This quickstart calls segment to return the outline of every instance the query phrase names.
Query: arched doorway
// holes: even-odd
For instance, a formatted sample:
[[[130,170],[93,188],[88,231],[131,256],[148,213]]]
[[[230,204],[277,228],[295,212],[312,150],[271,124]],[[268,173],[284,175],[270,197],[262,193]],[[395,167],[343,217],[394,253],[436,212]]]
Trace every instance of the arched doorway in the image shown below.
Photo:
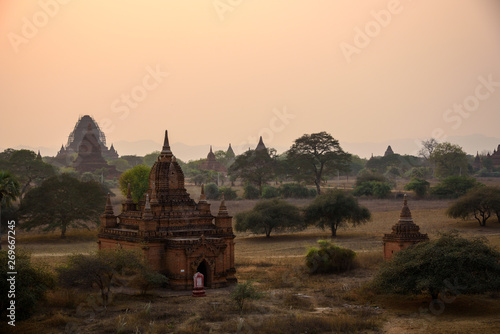
[[[210,281],[210,273],[209,266],[205,260],[203,260],[198,266],[196,271],[201,273],[204,277],[204,285],[205,287],[209,287],[211,282]]]

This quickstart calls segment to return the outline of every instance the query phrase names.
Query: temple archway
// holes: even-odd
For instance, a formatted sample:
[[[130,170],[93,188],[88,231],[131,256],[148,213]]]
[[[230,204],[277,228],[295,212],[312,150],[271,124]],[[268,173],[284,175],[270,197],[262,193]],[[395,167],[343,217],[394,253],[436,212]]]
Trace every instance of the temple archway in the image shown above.
[[[211,283],[210,270],[210,268],[208,264],[204,259],[198,266],[196,272],[200,272],[204,277],[204,286],[206,287],[210,287]]]

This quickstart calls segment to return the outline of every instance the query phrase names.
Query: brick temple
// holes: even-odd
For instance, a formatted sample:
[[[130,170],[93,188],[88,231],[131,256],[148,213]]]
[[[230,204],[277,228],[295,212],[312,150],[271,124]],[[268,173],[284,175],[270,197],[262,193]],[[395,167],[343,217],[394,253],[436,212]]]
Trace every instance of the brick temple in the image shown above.
[[[207,156],[207,159],[201,164],[199,168],[203,170],[211,170],[216,171],[222,173],[226,173],[227,171],[226,167],[224,166],[216,160],[215,154],[213,153],[212,146],[210,146],[210,150]]]
[[[98,236],[99,249],[117,248],[140,249],[153,268],[169,277],[171,288],[182,290],[192,289],[193,277],[197,271],[205,276],[205,287],[217,288],[236,282],[234,260],[234,237],[232,226],[232,217],[228,215],[224,200],[220,204],[217,216],[211,214],[210,205],[206,200],[203,189],[198,204],[191,198],[184,186],[184,173],[170,150],[167,131],[166,130],[163,148],[149,175],[149,188],[143,199],[137,204],[133,203],[129,188],[126,201],[122,204],[122,212],[115,217],[109,198],[104,212],[101,216],[101,226]]]
[[[120,173],[117,171],[115,166],[109,165],[102,155],[101,146],[92,129],[92,124],[89,122],[87,130],[80,142],[78,149],[78,155],[72,165],[79,173],[90,172],[94,172],[97,170],[101,170],[105,169],[107,172],[107,177],[111,178],[120,176]]]
[[[78,119],[73,130],[69,135],[66,146],[62,145],[60,150],[58,152],[56,158],[60,161],[66,161],[67,157],[73,153],[77,153],[85,136],[89,132],[88,126],[90,123],[90,130],[96,139],[97,143],[100,147],[100,151],[104,158],[113,159],[117,159],[119,156],[112,143],[109,149],[106,145],[106,136],[97,123],[90,115],[84,115]]]
[[[428,241],[428,236],[419,232],[419,226],[414,223],[410,210],[407,204],[407,197],[405,193],[399,221],[392,227],[392,233],[384,235],[383,240],[384,259],[388,260],[392,258],[393,254],[419,242]]]

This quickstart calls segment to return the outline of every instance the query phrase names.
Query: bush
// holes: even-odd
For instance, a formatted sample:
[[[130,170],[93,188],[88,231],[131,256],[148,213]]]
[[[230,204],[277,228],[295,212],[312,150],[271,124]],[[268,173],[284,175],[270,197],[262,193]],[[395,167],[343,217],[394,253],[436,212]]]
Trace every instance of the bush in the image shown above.
[[[500,253],[492,248],[481,238],[469,240],[461,237],[455,232],[443,234],[439,239],[420,243],[396,253],[392,259],[383,263],[379,272],[372,283],[377,290],[382,293],[409,294],[418,294],[425,293],[431,295],[433,299],[437,299],[440,293],[444,294],[448,300],[461,293],[483,293],[489,291],[498,291],[500,287]]]
[[[280,187],[281,193],[284,198],[308,198],[310,195],[308,188],[297,183],[286,183],[288,184],[284,184]]]
[[[320,247],[319,248],[313,247],[309,249],[306,255],[306,266],[308,267],[311,274],[316,274],[339,273],[347,271],[352,267],[354,259],[356,255],[354,251],[336,245],[326,240],[319,240],[318,243]]]
[[[417,178],[413,178],[405,187],[405,190],[412,190],[414,191],[418,198],[423,198],[427,194],[430,184],[428,181],[421,179]]]
[[[356,179],[356,184],[355,182],[356,188],[365,182],[373,181],[382,182],[388,182],[387,178],[383,175],[377,172],[373,172],[365,169],[360,171]]]
[[[15,300],[16,315],[15,320],[23,320],[29,318],[34,312],[39,302],[45,299],[45,294],[49,289],[54,287],[55,279],[45,267],[33,265],[29,254],[16,249],[15,258],[15,270],[17,273],[15,283],[15,296],[13,299],[9,298],[9,294],[11,283],[7,280],[12,277],[6,273],[13,271],[8,268],[9,256],[7,249],[0,251],[0,276],[1,280],[0,285],[0,305],[1,309],[0,313],[3,319],[13,320],[6,316],[9,314],[6,308],[10,307],[10,301]]]
[[[140,289],[141,295],[145,295],[149,289],[161,287],[167,284],[169,281],[167,277],[155,271],[148,267],[146,267],[139,271],[139,273],[131,280],[131,285]]]
[[[230,187],[225,187],[225,186],[219,188],[219,193],[224,193],[224,199],[227,200],[234,200],[238,197],[236,191],[234,190]]]
[[[372,196],[378,198],[388,198],[391,193],[391,187],[388,182],[372,181],[365,181],[355,188],[352,193],[355,196]]]
[[[218,186],[214,183],[210,183],[204,186],[205,194],[207,199],[212,200],[218,199],[220,195]]]
[[[243,310],[244,305],[247,300],[253,300],[260,299],[262,295],[256,290],[251,281],[246,281],[248,282],[238,284],[233,291],[230,296],[230,297],[236,304],[241,314]]]
[[[244,188],[244,198],[247,199],[258,199],[259,197],[259,189],[254,186],[250,184],[247,184]]]
[[[431,194],[439,198],[457,198],[464,195],[468,190],[473,188],[477,186],[484,186],[480,183],[474,178],[465,176],[451,176],[444,179],[437,185],[431,188]]]
[[[269,186],[264,186],[263,189],[262,194],[262,198],[266,199],[275,198],[280,196],[280,190],[277,188]]]

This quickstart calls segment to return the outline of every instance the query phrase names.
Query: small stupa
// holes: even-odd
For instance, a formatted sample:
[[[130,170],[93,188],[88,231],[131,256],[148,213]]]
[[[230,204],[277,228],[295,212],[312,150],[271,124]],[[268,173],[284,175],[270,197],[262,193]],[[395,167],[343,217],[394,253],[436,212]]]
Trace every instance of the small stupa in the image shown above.
[[[384,259],[388,260],[392,258],[393,254],[417,243],[430,240],[427,235],[420,233],[419,226],[414,223],[410,210],[407,204],[407,197],[405,193],[399,221],[392,227],[392,233],[384,235],[383,239],[384,255]]]

